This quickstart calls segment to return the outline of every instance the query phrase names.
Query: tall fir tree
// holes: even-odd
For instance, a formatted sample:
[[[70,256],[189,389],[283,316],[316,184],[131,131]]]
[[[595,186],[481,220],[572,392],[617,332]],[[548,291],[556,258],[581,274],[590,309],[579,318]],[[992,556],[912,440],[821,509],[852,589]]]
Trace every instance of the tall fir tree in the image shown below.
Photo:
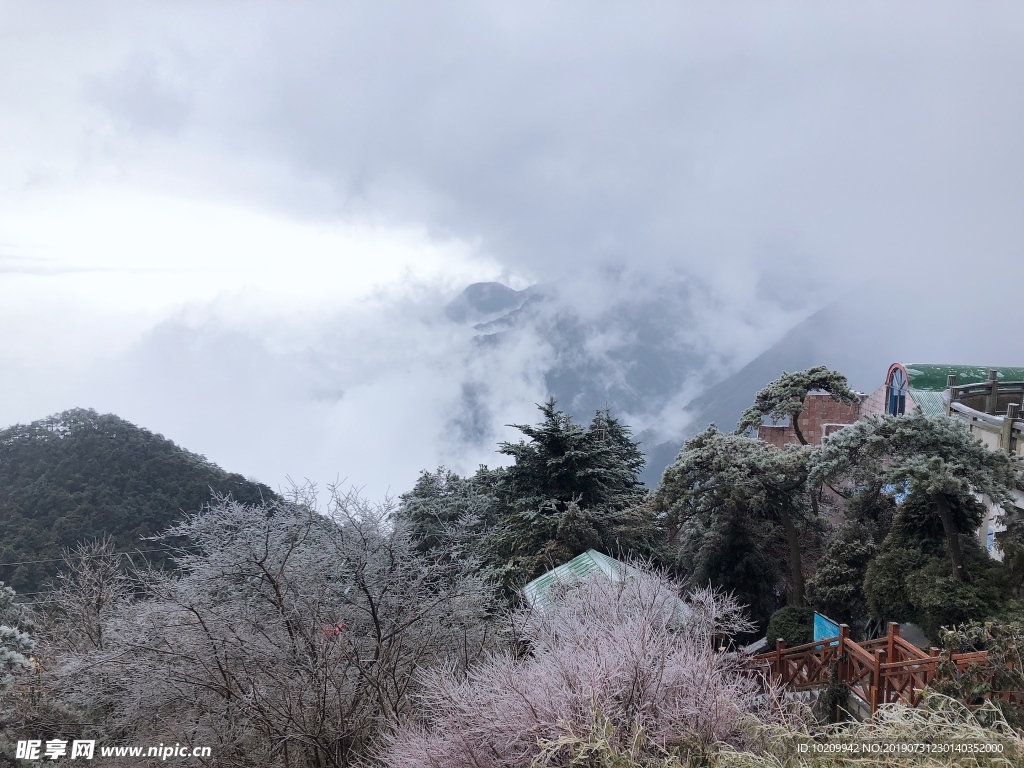
[[[587,428],[573,422],[569,414],[559,411],[553,398],[539,407],[543,417],[538,425],[513,424],[527,439],[499,444],[499,452],[513,458],[513,464],[493,471],[493,489],[501,515],[485,541],[484,553],[493,578],[510,592],[544,572],[591,548],[613,555],[651,556],[660,546],[662,535],[653,513],[643,502],[648,494],[639,477],[645,460],[629,429],[606,410],[599,411]]]

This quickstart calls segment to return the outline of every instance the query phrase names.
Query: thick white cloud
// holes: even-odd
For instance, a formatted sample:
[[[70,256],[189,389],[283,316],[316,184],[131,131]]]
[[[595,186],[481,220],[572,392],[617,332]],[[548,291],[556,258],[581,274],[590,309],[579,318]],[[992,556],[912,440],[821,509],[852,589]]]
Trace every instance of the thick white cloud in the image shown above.
[[[679,284],[694,287],[685,319],[670,306],[664,322],[681,324],[671,338],[702,357],[695,379],[680,381],[675,394],[627,415],[666,439],[681,429],[679,406],[710,377],[727,374],[809,312],[863,281],[913,282],[917,287],[902,316],[929,318],[950,284],[1014,274],[1022,242],[1024,104],[1018,96],[1024,64],[1024,13],[1018,4],[893,3],[372,3],[181,2],[172,4],[7,2],[0,15],[0,423],[31,419],[61,408],[90,404],[135,419],[230,467],[276,484],[286,473],[323,477],[339,472],[378,491],[407,484],[416,469],[443,460],[470,468],[508,421],[529,420],[554,350],[531,330],[497,351],[481,352],[465,329],[444,325],[437,309],[468,281],[499,279],[515,287],[558,279],[564,310],[595,325],[585,344],[592,358],[609,360],[608,387],[623,385],[614,361],[632,331],[614,323]],[[942,308],[947,323],[971,310],[966,299]],[[993,328],[993,347],[1012,343],[1010,325]],[[459,414],[467,402],[483,403],[473,415]]]

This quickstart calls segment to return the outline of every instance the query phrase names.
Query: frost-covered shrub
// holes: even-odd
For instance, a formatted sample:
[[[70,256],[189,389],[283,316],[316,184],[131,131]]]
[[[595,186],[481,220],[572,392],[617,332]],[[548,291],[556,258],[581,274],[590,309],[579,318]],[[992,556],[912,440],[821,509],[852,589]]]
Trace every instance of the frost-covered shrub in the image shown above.
[[[23,631],[31,626],[30,618],[24,608],[15,602],[15,591],[0,581],[0,693],[12,685],[16,674],[24,672],[31,668],[29,657],[34,648],[34,642],[27,631]]]
[[[627,755],[640,766],[674,752],[684,753],[720,742],[743,744],[743,716],[752,713],[769,720],[775,717],[770,697],[760,697],[756,682],[741,670],[742,658],[715,650],[717,637],[746,629],[749,625],[735,600],[703,589],[680,601],[677,585],[656,574],[642,572],[619,583],[598,575],[564,589],[550,610],[524,611],[517,616],[517,630],[527,651],[498,653],[460,677],[448,669],[426,673],[419,701],[420,718],[406,723],[380,752],[381,761],[394,768],[510,768],[539,764],[562,765],[600,744],[606,754]]]
[[[316,512],[312,501],[251,506],[220,498],[170,531],[166,540],[187,542],[177,557],[179,572],[139,572],[136,595],[118,601],[111,611],[77,609],[95,604],[90,595],[111,593],[114,572],[91,559],[74,569],[62,597],[67,636],[89,636],[82,646],[56,641],[41,679],[55,699],[82,713],[85,722],[102,724],[104,731],[93,736],[117,743],[179,743],[212,747],[217,767],[284,766],[291,768],[340,768],[359,758],[381,729],[390,727],[406,713],[416,687],[415,670],[448,661],[466,666],[490,640],[491,595],[468,563],[449,556],[423,557],[402,523],[391,524],[391,506],[366,502],[355,494],[334,493],[324,514]],[[107,572],[106,580],[82,576]]]

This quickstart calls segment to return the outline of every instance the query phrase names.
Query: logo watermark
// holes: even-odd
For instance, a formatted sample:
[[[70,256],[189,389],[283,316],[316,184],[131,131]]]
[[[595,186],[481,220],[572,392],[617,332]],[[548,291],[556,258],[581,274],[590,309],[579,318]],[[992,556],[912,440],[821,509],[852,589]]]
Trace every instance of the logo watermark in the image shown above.
[[[52,739],[50,740],[18,740],[15,758],[30,761],[55,761],[62,758],[70,760],[92,760],[97,754],[96,740],[72,740]],[[211,758],[211,747],[194,747],[184,746],[179,743],[172,745],[161,743],[156,746],[100,746],[97,753],[102,757],[144,757],[157,758],[165,761],[169,758]]]
[[[797,751],[801,754],[811,753],[816,754],[883,755],[933,754],[962,754],[966,755],[990,753],[1001,754],[1005,746],[999,742],[987,743],[961,742],[881,742],[867,741],[865,742],[827,742],[801,743],[797,745]]]

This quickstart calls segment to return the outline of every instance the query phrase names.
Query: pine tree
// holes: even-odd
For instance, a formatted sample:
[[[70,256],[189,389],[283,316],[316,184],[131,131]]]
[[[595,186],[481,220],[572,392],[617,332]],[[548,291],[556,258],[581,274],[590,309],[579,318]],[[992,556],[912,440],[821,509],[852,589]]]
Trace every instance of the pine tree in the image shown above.
[[[750,429],[756,430],[766,416],[774,422],[788,417],[800,444],[808,445],[799,426],[799,416],[803,412],[806,398],[812,392],[821,391],[830,395],[833,400],[848,404],[859,402],[859,396],[849,386],[845,376],[824,366],[818,366],[793,373],[783,372],[782,376],[768,385],[755,395],[755,403],[741,415],[737,428],[737,433],[743,433]]]
[[[734,506],[715,520],[715,527],[690,540],[690,552],[689,567],[685,569],[693,586],[711,586],[731,594],[747,608],[750,617],[760,627],[765,627],[776,606],[776,587],[779,581],[779,570],[758,540],[758,529],[745,520],[741,511]]]
[[[863,589],[867,614],[877,621],[915,621],[934,639],[940,626],[985,618],[997,612],[1007,597],[1007,567],[986,556],[974,534],[983,518],[982,496],[1012,509],[1011,491],[1019,464],[1001,452],[991,451],[976,439],[961,421],[945,417],[928,418],[918,410],[908,416],[868,418],[833,435],[818,453],[812,481],[827,482],[842,494],[854,490],[848,507],[867,524],[876,516],[875,531],[882,536],[878,551],[865,570]]]
[[[674,538],[693,526],[718,536],[742,523],[748,534],[764,548],[769,539],[780,534],[784,537],[788,552],[791,605],[804,605],[804,583],[801,534],[813,517],[807,485],[812,448],[791,446],[781,450],[742,436],[722,433],[712,424],[707,430],[687,442],[674,463],[666,470],[654,496],[654,508],[663,514]],[[758,594],[756,581],[768,578],[768,571],[761,574],[750,574],[749,593]],[[728,552],[732,547],[722,547],[721,552]]]
[[[910,415],[898,417],[869,417],[840,431],[829,439],[816,458],[811,482],[844,485],[851,488],[886,487],[901,489],[925,521],[943,539],[952,579],[961,580],[964,566],[963,537],[972,535],[982,521],[983,508],[975,498],[985,496],[1012,512],[1012,490],[1019,464],[1000,452],[990,450],[974,437],[961,421],[947,417],[928,418],[919,409]],[[917,541],[923,544],[928,539],[920,529]]]
[[[864,590],[864,582],[868,566],[878,551],[871,529],[863,523],[855,521],[840,528],[826,545],[819,561],[816,573],[808,582],[808,594],[811,604],[819,611],[836,621],[852,624],[860,622],[867,614],[867,600]]]
[[[638,476],[645,460],[629,429],[606,410],[598,412],[586,428],[573,422],[569,415],[558,410],[553,399],[538,407],[544,417],[538,425],[512,425],[529,439],[500,443],[499,452],[513,458],[513,465],[492,471],[493,490],[501,513],[485,544],[485,558],[494,579],[511,592],[529,580],[592,547],[616,557],[625,554],[649,556],[657,549],[660,537],[656,520],[643,503],[647,493]]]

